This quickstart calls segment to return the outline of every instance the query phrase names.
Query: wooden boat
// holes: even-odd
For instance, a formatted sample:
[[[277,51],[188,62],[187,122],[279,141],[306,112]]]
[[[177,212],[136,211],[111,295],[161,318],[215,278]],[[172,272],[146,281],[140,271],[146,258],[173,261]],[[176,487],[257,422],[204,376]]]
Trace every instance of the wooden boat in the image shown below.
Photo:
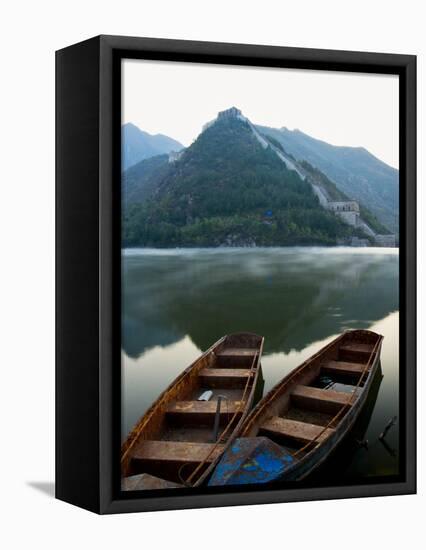
[[[303,479],[325,461],[352,428],[364,405],[380,362],[380,354],[383,337],[373,332],[365,330],[346,331],[286,376],[260,401],[247,418],[239,436],[223,456],[209,481],[209,485],[229,485]]]
[[[264,341],[263,337],[249,333],[239,333],[224,336],[177,377],[152,405],[133,428],[123,445],[121,453],[122,490],[133,487],[125,478],[141,474],[148,474],[152,477],[186,486],[198,486],[208,477],[224,451],[238,434],[245,419],[252,407],[261,369],[260,362]],[[140,477],[136,488],[142,489],[144,477]]]

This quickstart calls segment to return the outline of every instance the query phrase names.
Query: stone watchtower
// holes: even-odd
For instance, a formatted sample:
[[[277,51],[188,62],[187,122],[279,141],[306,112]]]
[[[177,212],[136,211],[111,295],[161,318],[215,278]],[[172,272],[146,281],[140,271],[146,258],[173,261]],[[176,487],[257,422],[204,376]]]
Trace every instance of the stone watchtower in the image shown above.
[[[329,210],[333,211],[339,217],[348,224],[354,227],[358,227],[360,215],[359,209],[359,205],[357,201],[351,200],[353,201],[335,201],[329,202],[327,206]]]
[[[233,118],[242,117],[242,112],[238,109],[236,107],[232,107],[228,109],[218,113],[218,119],[225,118]]]

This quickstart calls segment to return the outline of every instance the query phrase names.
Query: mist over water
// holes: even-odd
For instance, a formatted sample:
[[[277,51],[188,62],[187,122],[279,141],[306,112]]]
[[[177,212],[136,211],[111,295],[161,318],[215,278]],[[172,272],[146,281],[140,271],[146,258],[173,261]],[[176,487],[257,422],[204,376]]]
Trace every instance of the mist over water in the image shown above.
[[[136,421],[171,381],[209,346],[225,334],[242,331],[255,332],[266,337],[262,365],[266,392],[287,373],[344,330],[354,328],[372,329],[385,336],[382,355],[382,379],[378,381],[377,394],[361,435],[371,441],[369,449],[357,448],[346,456],[338,474],[363,476],[398,473],[398,424],[390,430],[386,439],[392,453],[376,439],[391,417],[398,414],[398,282],[399,260],[397,249],[351,248],[226,248],[222,249],[134,249],[122,250],[122,434],[124,439]]]

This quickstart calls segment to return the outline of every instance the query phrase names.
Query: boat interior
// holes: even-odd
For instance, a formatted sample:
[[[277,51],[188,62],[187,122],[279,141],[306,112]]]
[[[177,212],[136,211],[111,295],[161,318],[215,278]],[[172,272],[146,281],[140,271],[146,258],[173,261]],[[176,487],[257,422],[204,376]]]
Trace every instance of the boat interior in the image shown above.
[[[314,447],[320,444],[334,432],[338,424],[356,401],[356,397],[352,397],[361,393],[369,372],[374,363],[373,356],[378,336],[364,331],[356,331],[356,333],[346,333],[325,351],[321,350],[318,354],[290,374],[277,389],[271,390],[269,399],[265,398],[263,406],[249,423],[242,435],[248,437],[265,436],[286,449],[292,454],[296,453],[302,456]]]
[[[203,355],[197,362],[186,370],[176,384],[173,384],[142,418],[143,426],[135,427],[135,441],[128,453],[125,468],[125,476],[145,473],[182,484],[197,467],[197,474],[201,475],[222,452],[227,439],[251,404],[261,348],[262,338],[253,339],[253,335],[232,335],[226,337],[207,354]],[[226,436],[218,443],[219,438],[226,428]]]

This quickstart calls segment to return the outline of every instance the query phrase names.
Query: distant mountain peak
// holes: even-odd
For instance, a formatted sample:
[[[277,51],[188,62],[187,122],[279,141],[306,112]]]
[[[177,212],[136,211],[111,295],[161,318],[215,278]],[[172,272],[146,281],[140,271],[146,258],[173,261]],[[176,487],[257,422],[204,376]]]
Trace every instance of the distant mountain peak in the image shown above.
[[[170,140],[177,141],[162,133],[151,133],[144,130],[142,130],[135,124],[131,122],[126,122],[128,123],[123,124],[122,128],[123,130],[130,129],[145,136],[152,138],[165,138]]]
[[[122,168],[125,170],[130,167],[145,159],[164,154],[181,151],[184,147],[181,143],[163,134],[157,134],[153,135],[140,129],[133,122],[128,122],[122,126]]]

